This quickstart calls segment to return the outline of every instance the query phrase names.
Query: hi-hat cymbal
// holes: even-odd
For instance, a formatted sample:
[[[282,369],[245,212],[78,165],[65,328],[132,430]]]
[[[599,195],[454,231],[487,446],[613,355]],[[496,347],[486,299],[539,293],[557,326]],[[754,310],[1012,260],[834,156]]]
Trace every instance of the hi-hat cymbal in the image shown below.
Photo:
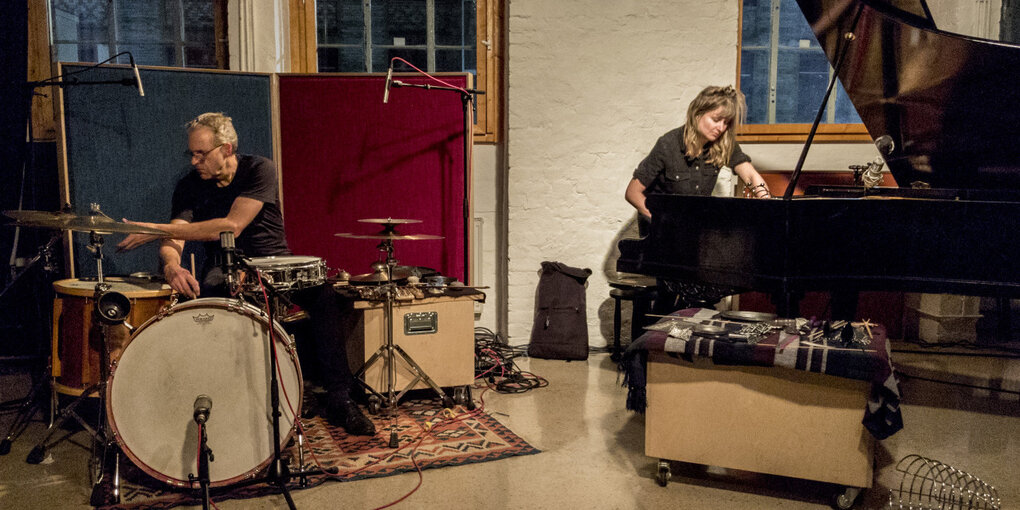
[[[416,234],[408,235],[393,233],[365,234],[342,233],[338,233],[334,236],[345,238],[354,239],[393,240],[433,240],[442,239],[445,237],[442,236],[426,234]]]
[[[167,231],[119,222],[102,214],[90,215],[79,215],[62,212],[28,211],[22,211],[4,211],[5,215],[15,220],[12,224],[18,226],[56,229],[86,232],[95,232],[101,234],[121,233],[130,234],[149,234],[161,236],[171,236]]]
[[[380,218],[372,218],[368,219],[360,219],[356,221],[366,223],[384,224],[388,224],[393,225],[400,224],[421,223],[423,220],[408,219]]]

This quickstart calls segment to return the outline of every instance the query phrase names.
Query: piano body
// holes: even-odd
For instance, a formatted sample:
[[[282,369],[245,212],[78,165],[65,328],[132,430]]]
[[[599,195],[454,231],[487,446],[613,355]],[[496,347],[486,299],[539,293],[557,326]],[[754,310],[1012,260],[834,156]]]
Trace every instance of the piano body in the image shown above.
[[[937,31],[922,0],[797,0],[873,139],[890,136],[894,147],[883,156],[899,188],[827,187],[809,188],[805,195],[764,200],[692,196],[649,195],[647,205],[652,214],[652,225],[646,238],[620,240],[617,270],[701,284],[769,292],[782,315],[797,315],[797,298],[806,291],[831,291],[839,295],[868,289],[1009,297],[1020,297],[1020,100],[1020,87],[1014,78],[1020,66],[1020,46]],[[799,164],[789,186],[792,191],[800,171]]]

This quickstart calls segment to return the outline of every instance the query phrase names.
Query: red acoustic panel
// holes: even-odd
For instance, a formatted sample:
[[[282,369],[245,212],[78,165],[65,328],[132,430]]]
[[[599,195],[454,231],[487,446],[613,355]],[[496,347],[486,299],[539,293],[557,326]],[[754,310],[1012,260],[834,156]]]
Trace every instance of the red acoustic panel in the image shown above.
[[[361,75],[281,75],[279,81],[281,152],[280,159],[285,225],[289,244],[294,254],[323,257],[330,268],[347,270],[353,275],[371,272],[370,264],[385,257],[377,248],[378,241],[340,238],[333,234],[344,232],[367,234],[379,232],[381,225],[357,222],[365,218],[404,218],[422,220],[420,224],[398,225],[399,233],[441,235],[443,240],[395,240],[395,256],[400,264],[433,268],[464,281],[466,276],[464,134],[463,109],[459,92],[404,87],[391,89],[388,103],[383,103],[385,77]],[[443,80],[464,88],[466,76],[443,76]],[[405,83],[434,84],[425,77],[399,77]]]

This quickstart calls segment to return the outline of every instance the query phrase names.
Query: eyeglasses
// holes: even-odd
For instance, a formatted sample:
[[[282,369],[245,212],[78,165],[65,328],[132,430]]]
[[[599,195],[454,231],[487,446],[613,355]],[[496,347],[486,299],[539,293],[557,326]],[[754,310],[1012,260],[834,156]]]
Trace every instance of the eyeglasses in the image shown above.
[[[224,145],[225,144],[219,144],[211,149],[204,151],[191,151],[187,150],[183,152],[184,156],[194,160],[196,158],[200,161],[202,161],[211,153]]]

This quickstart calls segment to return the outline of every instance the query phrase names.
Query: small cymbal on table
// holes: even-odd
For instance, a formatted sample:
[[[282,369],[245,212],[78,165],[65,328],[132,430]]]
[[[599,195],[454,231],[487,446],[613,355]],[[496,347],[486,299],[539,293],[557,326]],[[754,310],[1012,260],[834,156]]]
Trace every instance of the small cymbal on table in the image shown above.
[[[423,220],[409,219],[379,218],[370,218],[368,219],[360,219],[356,221],[366,223],[371,223],[389,225],[404,224],[419,223]]]
[[[380,283],[390,281],[386,273],[387,272],[375,272],[373,273],[362,274],[349,277],[352,283]],[[393,279],[394,281],[406,279],[409,276],[409,272],[395,270],[393,274]]]
[[[408,235],[393,233],[365,234],[342,233],[338,233],[334,236],[345,238],[354,239],[394,240],[435,240],[442,239],[445,237],[442,236],[426,234],[414,234]]]

